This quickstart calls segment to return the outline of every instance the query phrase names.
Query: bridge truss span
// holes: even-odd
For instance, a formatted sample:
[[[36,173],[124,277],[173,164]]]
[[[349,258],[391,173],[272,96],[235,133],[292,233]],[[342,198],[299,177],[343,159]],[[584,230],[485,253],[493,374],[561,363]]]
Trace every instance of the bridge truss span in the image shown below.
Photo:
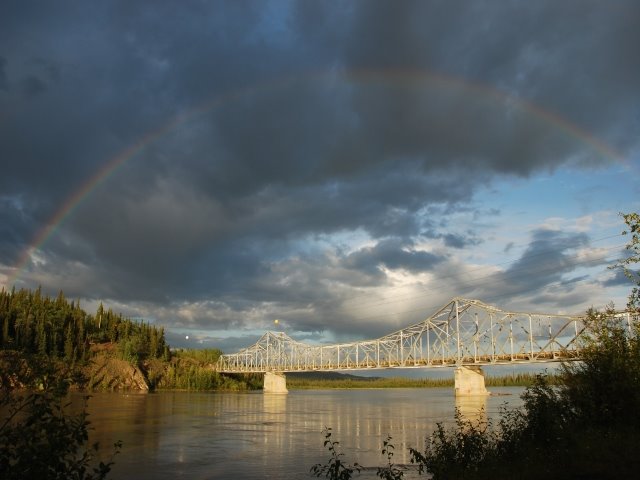
[[[253,345],[233,354],[221,355],[216,368],[221,372],[278,372],[427,367],[468,366],[545,362],[580,359],[580,339],[585,333],[585,316],[508,312],[475,300],[455,298],[424,321],[394,332],[377,339],[331,345],[311,345],[294,340],[283,332],[267,332]],[[626,321],[630,325],[631,320],[627,314]]]

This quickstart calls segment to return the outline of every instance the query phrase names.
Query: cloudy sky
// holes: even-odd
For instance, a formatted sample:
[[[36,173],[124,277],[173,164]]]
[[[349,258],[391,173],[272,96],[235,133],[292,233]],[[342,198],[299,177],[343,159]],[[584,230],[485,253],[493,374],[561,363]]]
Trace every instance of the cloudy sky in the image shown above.
[[[614,301],[622,308],[631,285],[608,267],[625,253],[619,212],[640,211],[640,4],[635,1],[238,1],[107,1],[103,2],[3,0],[0,13],[0,287],[41,288],[54,296],[60,289],[91,312],[100,301],[115,310],[165,326],[173,346],[218,347],[230,352],[253,343],[264,330],[278,328],[303,341],[328,342],[373,338],[421,320],[456,295],[523,311],[576,313]]]

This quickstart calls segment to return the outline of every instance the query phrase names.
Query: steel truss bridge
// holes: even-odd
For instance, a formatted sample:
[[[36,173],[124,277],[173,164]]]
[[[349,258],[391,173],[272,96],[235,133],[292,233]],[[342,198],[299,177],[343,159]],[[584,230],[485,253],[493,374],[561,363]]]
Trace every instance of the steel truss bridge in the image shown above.
[[[505,311],[477,300],[455,298],[427,319],[377,339],[332,345],[311,345],[296,341],[282,332],[267,332],[253,345],[233,354],[225,354],[220,357],[216,366],[217,371],[230,373],[251,372],[279,372],[398,368],[472,366],[580,360],[580,341],[588,331],[583,316],[512,312]],[[617,318],[630,329],[633,321],[638,321],[627,312],[615,314]]]

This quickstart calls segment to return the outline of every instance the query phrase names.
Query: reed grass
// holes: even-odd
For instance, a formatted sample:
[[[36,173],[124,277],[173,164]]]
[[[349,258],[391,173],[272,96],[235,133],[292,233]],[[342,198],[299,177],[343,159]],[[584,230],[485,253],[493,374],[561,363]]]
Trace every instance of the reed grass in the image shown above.
[[[369,378],[365,377],[341,379],[316,379],[287,376],[287,387],[294,390],[311,389],[356,389],[397,388],[437,388],[448,387],[453,388],[454,381],[453,377],[440,379],[426,378],[418,379],[402,377],[393,377],[385,378],[377,377]],[[485,378],[486,387],[501,387],[518,386],[525,387],[533,385],[536,377],[534,373],[520,373],[500,376],[489,376]],[[556,378],[552,376],[548,378]]]

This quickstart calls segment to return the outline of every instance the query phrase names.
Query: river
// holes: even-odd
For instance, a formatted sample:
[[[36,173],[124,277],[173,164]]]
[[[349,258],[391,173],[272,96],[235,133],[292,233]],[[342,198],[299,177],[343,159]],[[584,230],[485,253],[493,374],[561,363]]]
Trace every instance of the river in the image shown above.
[[[339,441],[345,460],[369,467],[359,478],[375,478],[375,466],[382,465],[386,459],[380,455],[383,440],[391,434],[395,448],[394,463],[410,464],[408,447],[423,448],[425,437],[435,429],[437,421],[452,426],[456,404],[452,388],[427,389],[306,390],[290,391],[289,395],[264,394],[260,392],[228,393],[164,392],[148,394],[114,393],[95,393],[89,401],[88,408],[91,425],[90,442],[99,441],[104,452],[117,440],[124,442],[109,479],[216,479],[235,478],[258,479],[289,479],[310,478],[309,469],[316,463],[325,463],[330,456],[323,446],[323,427],[332,427],[332,439]],[[465,415],[472,416],[483,406],[490,417],[497,417],[501,406],[507,403],[509,408],[520,405],[523,388],[492,388],[492,396],[458,405]]]

